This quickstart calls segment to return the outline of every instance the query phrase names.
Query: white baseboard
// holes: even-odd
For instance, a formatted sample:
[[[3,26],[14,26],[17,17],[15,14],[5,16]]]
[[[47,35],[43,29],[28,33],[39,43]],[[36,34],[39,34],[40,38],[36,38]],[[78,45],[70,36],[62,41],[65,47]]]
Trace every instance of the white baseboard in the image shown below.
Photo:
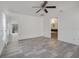
[[[79,41],[74,41],[62,40],[58,39],[61,41],[65,42],[76,45],[79,45]]]
[[[44,36],[42,35],[36,35],[38,36],[33,36],[23,37],[19,38],[19,40],[28,39],[38,37]]]

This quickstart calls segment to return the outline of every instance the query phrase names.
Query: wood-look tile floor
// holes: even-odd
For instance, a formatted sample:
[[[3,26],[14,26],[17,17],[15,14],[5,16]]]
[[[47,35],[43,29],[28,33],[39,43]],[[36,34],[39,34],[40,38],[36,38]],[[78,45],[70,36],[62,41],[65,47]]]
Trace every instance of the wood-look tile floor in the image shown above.
[[[52,40],[48,38],[43,37],[39,37],[37,38],[27,39],[19,41],[13,42],[8,43],[8,44],[4,49],[2,55],[0,57],[3,58],[68,58],[73,56],[73,54],[76,58],[78,56],[79,56],[78,52],[77,55],[77,56],[74,55],[74,53],[75,55],[76,51],[78,51],[79,47],[79,46],[78,46],[71,44],[63,42],[58,40],[55,47],[53,47],[54,45],[50,43],[53,42],[53,37]]]

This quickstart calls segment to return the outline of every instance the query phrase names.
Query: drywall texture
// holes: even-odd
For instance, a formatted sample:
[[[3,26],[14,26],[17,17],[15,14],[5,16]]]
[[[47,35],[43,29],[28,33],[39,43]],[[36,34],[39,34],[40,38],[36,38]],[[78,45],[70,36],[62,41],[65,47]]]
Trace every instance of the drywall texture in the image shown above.
[[[0,12],[0,56],[2,52],[4,47],[7,43],[7,35],[6,22],[6,18],[4,13]]]
[[[18,25],[18,29],[19,39],[24,39],[36,37],[43,36],[43,19],[39,17],[32,16],[26,15],[18,14],[10,13],[12,14],[8,14],[12,16],[10,16],[11,18],[10,24],[11,23],[15,23],[15,21]]]
[[[3,48],[3,39],[2,41],[3,37],[3,28],[2,24],[3,26],[2,21],[2,15],[0,13],[0,56]]]
[[[76,45],[79,45],[79,26],[78,25],[79,25],[79,11],[78,10],[79,10],[79,8],[78,8],[78,4],[75,5],[75,3],[73,3],[73,5],[69,5],[70,7],[65,10],[59,11],[57,9],[56,10],[53,10],[53,12],[51,12],[50,14],[47,14],[46,16],[45,15],[43,19],[45,20],[43,22],[44,22],[44,35],[45,37],[49,37],[49,38],[51,37],[51,31],[50,30],[51,29],[51,25],[50,24],[51,23],[51,20],[53,17],[58,17],[58,40],[64,41],[69,43],[76,44]],[[68,6],[68,2],[66,3],[67,6],[66,7]],[[70,4],[71,4],[71,3]],[[73,6],[74,5],[74,6]]]
[[[77,7],[73,7],[75,8],[72,8],[66,11],[61,14],[59,22],[59,27],[58,25],[59,29],[59,40],[60,40],[74,44],[79,45],[79,25],[78,27],[79,23],[79,14],[78,10],[79,10]]]
[[[78,18],[79,20],[78,14],[79,16],[78,10],[79,2],[49,2],[49,5],[55,5],[58,7],[55,9],[48,9],[48,13],[46,14],[47,13],[43,13],[46,15],[42,16],[43,18],[35,16],[30,16],[28,13],[31,12],[36,12],[34,11],[36,10],[32,11],[33,8],[32,9],[26,8],[27,7],[25,6],[30,7],[28,2],[26,4],[25,2],[20,5],[20,4],[13,2],[15,3],[11,2],[6,2],[2,3],[2,1],[0,6],[3,6],[0,8],[10,9],[8,10],[14,13],[9,14],[10,18],[9,23],[17,23],[19,26],[19,33],[18,31],[19,35],[19,39],[24,39],[40,36],[50,37],[49,38],[51,37],[51,30],[50,32],[51,28],[51,25],[50,25],[52,17],[58,17],[58,39],[64,41],[75,44],[78,44],[79,43],[78,41],[79,37],[78,30],[79,30],[78,25]],[[33,6],[33,4],[30,4],[31,5]],[[17,14],[12,14],[15,13]],[[27,15],[22,15],[25,14]],[[31,3],[33,3],[32,1]],[[25,13],[26,11],[27,13]],[[35,13],[31,13],[33,14]],[[35,15],[37,15],[36,13]],[[53,3],[55,4],[52,4]],[[19,7],[20,6],[22,7]]]

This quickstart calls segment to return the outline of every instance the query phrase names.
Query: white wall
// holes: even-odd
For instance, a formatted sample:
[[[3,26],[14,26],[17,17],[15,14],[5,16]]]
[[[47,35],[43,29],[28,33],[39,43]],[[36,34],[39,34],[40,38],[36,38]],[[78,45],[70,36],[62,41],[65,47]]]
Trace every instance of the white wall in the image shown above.
[[[66,11],[64,11],[60,16],[58,23],[58,38],[59,40],[71,43],[74,42],[73,45],[75,43],[73,39],[74,39],[73,36],[73,34],[75,34],[73,27],[74,29],[74,23],[73,25],[74,19],[73,20],[74,16],[73,12],[75,11],[68,10]]]
[[[58,17],[58,11],[56,10],[52,10],[54,11],[50,13],[50,12],[43,17],[44,20],[43,21],[44,26],[43,24],[44,35],[46,37],[51,38],[51,21],[53,17]]]
[[[50,33],[51,35],[51,28],[50,23],[51,25],[50,20],[50,18],[45,17],[42,19],[44,19],[43,23],[44,25],[43,26],[44,36],[50,38],[51,37]]]
[[[0,56],[4,45],[3,44],[3,25],[2,16],[0,12]]]
[[[40,17],[30,16],[28,15],[16,14],[11,13],[10,15],[13,15],[11,17],[12,21],[10,22],[15,22],[19,24],[19,39],[26,39],[36,37],[43,36],[43,19]]]
[[[6,14],[2,12],[0,12],[0,56],[2,52],[4,47],[7,43],[7,28],[6,25],[7,27],[6,20]]]
[[[14,15],[13,15],[11,19],[15,20],[13,19],[15,19],[19,25],[19,38],[21,39],[34,38],[32,37],[44,36],[50,38],[51,38],[51,30],[50,32],[51,28],[51,25],[50,25],[52,17],[55,17],[53,16],[58,17],[58,40],[65,41],[63,42],[68,42],[73,44],[77,44],[78,46],[79,42],[79,39],[78,41],[79,37],[79,32],[78,34],[79,27],[77,27],[78,25],[79,20],[77,19],[79,19],[78,15],[79,15],[78,11],[79,9],[76,7],[72,7],[68,9],[63,11],[62,13],[58,14],[58,12],[56,12],[57,10],[49,15],[50,14],[48,14],[42,18],[33,16],[25,15],[18,14]]]
[[[78,6],[74,6],[73,8],[72,5],[69,9],[65,10],[64,9],[61,13],[57,14],[59,12],[54,12],[51,14],[44,17],[44,36],[49,37],[50,39],[51,35],[51,30],[50,32],[51,27],[49,26],[51,26],[50,21],[51,23],[51,18],[55,16],[56,17],[58,17],[58,40],[59,40],[70,43],[74,44],[79,45],[79,10]]]
[[[74,44],[79,45],[79,8],[75,7],[73,8],[72,8],[62,13],[59,21],[59,27],[58,25],[59,29],[59,40],[60,40]]]
[[[51,33],[50,29],[51,31],[51,26],[50,24],[52,17],[57,16],[58,18],[58,38],[59,40],[75,44],[79,45],[79,25],[78,27],[79,23],[79,5],[76,7],[72,7],[76,5],[76,2],[75,5],[73,1],[71,5],[71,2],[55,2],[57,3],[52,2],[49,2],[49,5],[54,5],[52,4],[54,3],[55,6],[56,4],[57,8],[55,9],[46,9],[48,10],[48,14],[45,14],[45,16],[43,18],[35,16],[23,15],[24,14],[29,14],[30,12],[30,15],[38,15],[33,13],[35,13],[35,9],[31,8],[30,7],[34,5],[32,4],[29,4],[28,2],[24,4],[23,2],[21,5],[17,3],[16,4],[12,2],[13,3],[5,3],[4,1],[4,5],[1,1],[0,4],[1,2],[0,7],[2,8],[6,8],[4,9],[9,8],[12,12],[12,9],[14,13],[15,11],[17,14],[11,13],[12,14],[7,15],[9,23],[14,22],[19,24],[19,39],[26,39],[36,37],[42,36],[49,37],[50,39],[51,35]],[[3,49],[4,44],[3,40],[0,39],[0,40],[0,54]],[[1,22],[2,24],[1,20],[1,16],[0,18],[0,30],[3,30],[1,28],[2,28],[1,25],[2,27]],[[63,10],[64,11],[60,14],[58,14],[59,12],[59,10]],[[1,34],[0,33],[0,38],[2,38],[3,34]],[[36,5],[40,5],[37,2],[36,4],[34,3]],[[29,5],[29,8],[26,7],[28,7]],[[22,13],[20,14],[17,13]],[[1,33],[3,31],[0,32]],[[22,7],[19,7],[20,6]],[[71,7],[73,8],[70,8]]]
[[[21,11],[21,14],[16,14],[12,15],[13,13],[8,16],[12,16],[11,17],[10,21],[11,19],[13,23],[13,21],[18,23],[20,27],[19,28],[19,36],[20,34],[19,38],[21,39],[24,39],[34,37],[45,35],[43,36],[48,37],[50,38],[51,36],[51,30],[50,32],[51,28],[50,22],[53,16],[58,17],[58,32],[59,36],[58,34],[58,39],[66,42],[74,43],[74,44],[78,43],[78,38],[79,40],[78,36],[79,38],[78,30],[79,28],[77,27],[78,25],[78,17],[79,19],[78,14],[79,16],[78,11],[79,9],[76,8],[78,8],[79,1],[78,3],[76,2],[49,2],[49,5],[54,5],[51,3],[55,3],[53,4],[57,6],[57,8],[55,9],[47,9],[48,11],[47,15],[45,12],[45,15],[42,20],[42,18],[36,16],[37,17],[33,16],[25,15],[20,15],[23,14],[28,14],[24,12],[26,12],[26,11],[29,13],[28,11],[30,10],[31,10],[34,8],[30,9],[28,8],[28,10],[27,9],[27,7],[25,10],[26,4],[25,7],[22,8],[18,7],[19,5],[17,3],[15,4],[9,5],[11,4],[8,5],[8,3],[4,5],[5,4],[0,5],[2,6],[2,5],[6,7],[6,8],[9,7],[9,10],[11,7],[11,10],[9,11],[15,10],[12,12],[20,13]],[[60,10],[62,10],[64,11],[60,13],[62,14],[59,14]],[[33,12],[34,12],[34,13],[32,13],[33,15],[35,13],[35,8],[34,11],[30,11]],[[16,4],[18,6],[15,8]],[[78,6],[76,7],[75,7],[77,4]],[[28,5],[26,6],[28,7]],[[24,4],[23,5],[24,7]],[[35,14],[36,15],[38,14]]]

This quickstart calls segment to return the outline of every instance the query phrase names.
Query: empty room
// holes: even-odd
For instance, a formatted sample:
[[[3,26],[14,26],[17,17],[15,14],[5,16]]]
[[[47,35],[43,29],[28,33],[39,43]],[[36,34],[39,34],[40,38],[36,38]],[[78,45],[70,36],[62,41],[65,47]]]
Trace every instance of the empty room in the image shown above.
[[[79,58],[79,25],[79,1],[0,1],[0,58]]]

